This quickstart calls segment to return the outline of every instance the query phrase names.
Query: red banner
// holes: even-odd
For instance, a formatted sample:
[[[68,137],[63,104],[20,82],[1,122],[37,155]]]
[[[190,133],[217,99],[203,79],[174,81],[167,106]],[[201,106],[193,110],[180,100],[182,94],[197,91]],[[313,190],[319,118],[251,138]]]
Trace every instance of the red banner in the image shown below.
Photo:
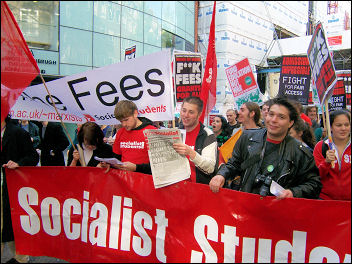
[[[211,192],[208,185],[198,184],[184,181],[159,189],[154,188],[152,176],[143,174],[115,170],[105,173],[103,169],[86,167],[22,167],[15,170],[6,170],[16,247],[19,254],[28,254],[34,256],[50,256],[73,262],[286,262],[351,262],[351,202],[298,199],[277,200],[273,197],[262,197],[258,195],[223,189],[217,194]]]
[[[17,99],[23,91],[39,73],[40,71],[35,60],[26,43],[24,38],[10,9],[5,1],[1,1],[1,124],[8,114],[10,109],[15,103]]]

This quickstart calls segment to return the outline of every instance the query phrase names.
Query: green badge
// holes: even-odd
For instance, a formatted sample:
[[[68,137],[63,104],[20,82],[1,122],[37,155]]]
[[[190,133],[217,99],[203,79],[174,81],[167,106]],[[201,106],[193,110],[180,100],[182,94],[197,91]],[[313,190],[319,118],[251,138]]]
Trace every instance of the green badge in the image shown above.
[[[248,84],[248,86],[252,84],[252,80],[250,76],[246,76],[248,77],[245,77],[245,82],[247,86]]]
[[[274,166],[273,165],[269,165],[267,168],[268,173],[269,172],[272,172],[274,170]]]

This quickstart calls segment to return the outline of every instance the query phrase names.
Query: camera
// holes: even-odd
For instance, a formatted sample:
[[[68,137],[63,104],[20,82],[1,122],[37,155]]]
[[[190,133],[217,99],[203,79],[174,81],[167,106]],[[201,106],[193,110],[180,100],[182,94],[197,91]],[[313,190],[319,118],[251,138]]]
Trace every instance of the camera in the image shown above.
[[[270,186],[272,182],[272,180],[271,176],[267,176],[259,174],[260,175],[257,175],[255,179],[255,183],[262,183],[261,187],[260,188],[259,194],[262,196],[267,196],[269,194],[270,190]]]

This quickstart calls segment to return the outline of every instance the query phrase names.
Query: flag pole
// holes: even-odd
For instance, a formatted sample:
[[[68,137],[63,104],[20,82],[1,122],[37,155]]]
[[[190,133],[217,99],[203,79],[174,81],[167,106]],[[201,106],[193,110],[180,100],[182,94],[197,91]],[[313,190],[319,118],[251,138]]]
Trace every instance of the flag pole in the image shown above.
[[[40,74],[39,74],[42,81],[51,100],[52,104],[53,105],[56,112],[59,117],[61,124],[65,131],[67,136],[68,136],[70,142],[73,147],[74,150],[77,150],[70,136],[64,123],[63,123],[61,115],[59,114],[54,101],[48,89],[45,81],[42,75]],[[80,154],[80,162],[82,165],[83,167],[84,162],[82,163],[83,156],[82,158]]]
[[[328,136],[329,142],[329,148],[331,151],[332,147],[332,141],[333,143],[332,139],[331,132],[329,112],[328,105],[328,101],[329,100],[325,99],[325,103],[326,119],[326,128]],[[335,167],[335,163],[333,160],[331,163],[331,167],[333,168]]]

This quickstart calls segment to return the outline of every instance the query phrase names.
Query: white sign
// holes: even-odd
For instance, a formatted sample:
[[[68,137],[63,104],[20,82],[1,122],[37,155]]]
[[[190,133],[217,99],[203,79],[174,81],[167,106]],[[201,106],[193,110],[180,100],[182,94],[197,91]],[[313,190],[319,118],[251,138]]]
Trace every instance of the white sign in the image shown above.
[[[114,111],[116,103],[121,100],[128,100],[132,101],[137,105],[140,116],[144,116],[154,121],[159,120],[172,120],[174,115],[173,92],[171,73],[171,59],[170,50],[163,50],[163,51],[145,56],[96,69],[82,73],[69,76],[46,83],[49,91],[62,118],[63,122],[72,123],[83,123],[87,121],[93,121],[100,125],[110,125],[119,123],[114,116]],[[12,118],[45,121],[61,121],[52,105],[51,100],[43,84],[27,87],[10,111]]]

